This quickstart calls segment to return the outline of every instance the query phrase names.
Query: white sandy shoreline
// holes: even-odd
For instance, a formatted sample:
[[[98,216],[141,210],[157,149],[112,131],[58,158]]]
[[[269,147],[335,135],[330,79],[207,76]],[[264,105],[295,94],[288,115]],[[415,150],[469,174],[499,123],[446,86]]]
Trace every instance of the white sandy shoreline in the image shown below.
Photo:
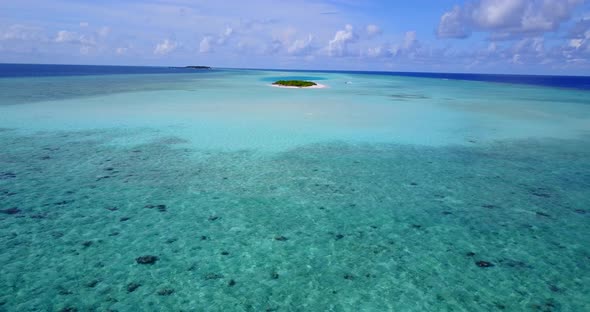
[[[327,86],[322,84],[316,83],[316,85],[308,87],[304,87],[288,86],[284,86],[272,84],[270,84],[270,86],[278,88],[298,89],[321,89],[329,87]]]

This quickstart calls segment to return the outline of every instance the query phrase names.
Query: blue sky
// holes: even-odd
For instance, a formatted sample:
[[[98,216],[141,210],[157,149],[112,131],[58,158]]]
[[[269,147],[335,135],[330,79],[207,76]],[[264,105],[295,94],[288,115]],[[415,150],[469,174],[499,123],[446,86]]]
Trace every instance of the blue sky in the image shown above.
[[[233,1],[163,0],[92,1],[78,0],[3,0],[0,4],[0,62],[19,63],[98,64],[129,65],[209,65],[219,67],[368,70],[401,71],[567,74],[590,75],[590,2],[582,0],[379,0],[300,0],[286,1],[264,0]]]

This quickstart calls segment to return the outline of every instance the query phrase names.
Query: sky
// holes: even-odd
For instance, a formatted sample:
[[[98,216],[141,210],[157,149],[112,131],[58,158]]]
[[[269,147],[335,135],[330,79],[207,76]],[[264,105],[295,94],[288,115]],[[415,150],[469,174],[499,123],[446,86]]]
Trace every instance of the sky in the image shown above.
[[[0,63],[94,64],[101,65],[150,65],[165,66],[208,65],[212,67],[439,72],[590,75],[590,0],[317,0],[249,0],[245,1],[221,0],[0,0]]]

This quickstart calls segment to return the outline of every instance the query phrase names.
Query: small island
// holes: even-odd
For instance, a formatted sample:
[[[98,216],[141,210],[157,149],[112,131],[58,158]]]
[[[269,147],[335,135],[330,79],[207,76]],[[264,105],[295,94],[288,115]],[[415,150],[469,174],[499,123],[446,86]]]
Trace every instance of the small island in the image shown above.
[[[182,67],[170,66],[167,68],[172,69],[187,69],[204,70],[210,70],[214,68],[207,66],[186,66]]]
[[[280,81],[273,82],[272,86],[274,87],[285,88],[314,88],[312,89],[319,88],[325,88],[326,86],[316,83],[312,81],[298,80],[278,80]]]
[[[296,87],[301,88],[314,86],[318,85],[314,82],[301,80],[281,80],[274,82],[273,85],[288,87]]]
[[[185,68],[190,69],[212,69],[211,67],[207,66],[185,66]]]

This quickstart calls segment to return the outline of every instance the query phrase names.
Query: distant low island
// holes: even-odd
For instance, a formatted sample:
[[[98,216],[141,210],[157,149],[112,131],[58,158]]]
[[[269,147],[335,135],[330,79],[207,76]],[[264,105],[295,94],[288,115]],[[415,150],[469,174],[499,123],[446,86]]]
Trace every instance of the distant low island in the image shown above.
[[[185,66],[185,68],[194,69],[212,69],[211,67],[207,66]]]
[[[175,69],[195,69],[204,70],[208,70],[212,69],[212,67],[206,66],[186,66],[182,67],[170,67],[168,68]]]
[[[273,85],[287,87],[295,87],[302,88],[315,86],[318,85],[314,82],[301,80],[281,80],[274,82]]]

